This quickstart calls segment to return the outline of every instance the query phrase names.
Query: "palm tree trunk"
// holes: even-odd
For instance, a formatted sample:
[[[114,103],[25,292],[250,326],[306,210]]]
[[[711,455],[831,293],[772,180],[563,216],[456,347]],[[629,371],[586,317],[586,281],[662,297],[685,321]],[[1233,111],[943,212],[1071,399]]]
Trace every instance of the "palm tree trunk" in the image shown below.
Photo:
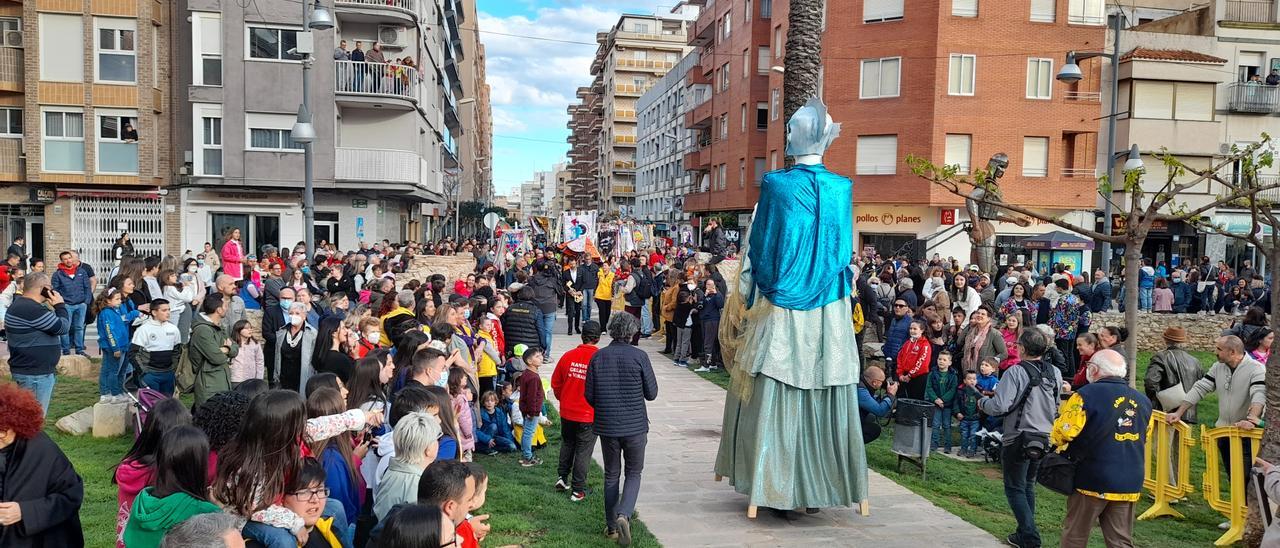
[[[811,98],[819,95],[819,76],[822,63],[822,22],[825,0],[789,0],[788,27],[785,49],[783,86],[784,122],[788,119]]]

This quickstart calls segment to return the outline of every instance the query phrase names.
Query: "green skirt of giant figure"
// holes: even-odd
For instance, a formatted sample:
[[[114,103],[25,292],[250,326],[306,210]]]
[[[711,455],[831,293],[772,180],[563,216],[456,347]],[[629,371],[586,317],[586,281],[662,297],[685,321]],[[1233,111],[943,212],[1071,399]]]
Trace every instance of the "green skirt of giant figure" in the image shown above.
[[[850,301],[854,277],[849,265],[852,254],[852,181],[823,167],[820,156],[840,130],[815,98],[788,120],[787,154],[795,158],[796,166],[764,174],[758,203],[744,248],[740,275],[723,313],[720,335],[722,353],[732,378],[724,412],[722,436],[715,467],[716,475],[728,477],[737,491],[750,497],[749,515],[757,506],[785,509],[862,505],[867,499],[867,468],[856,393],[860,372]]]

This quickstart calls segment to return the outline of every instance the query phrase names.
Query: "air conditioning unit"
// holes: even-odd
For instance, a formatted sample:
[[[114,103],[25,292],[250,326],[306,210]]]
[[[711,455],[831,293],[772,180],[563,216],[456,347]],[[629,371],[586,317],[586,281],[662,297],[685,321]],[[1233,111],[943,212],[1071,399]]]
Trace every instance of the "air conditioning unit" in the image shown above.
[[[13,31],[5,31],[3,38],[3,45],[9,47],[23,47],[23,31],[11,30]]]
[[[406,47],[408,43],[408,29],[404,27],[394,26],[379,26],[378,33],[378,40],[381,45],[385,47],[402,48]]]

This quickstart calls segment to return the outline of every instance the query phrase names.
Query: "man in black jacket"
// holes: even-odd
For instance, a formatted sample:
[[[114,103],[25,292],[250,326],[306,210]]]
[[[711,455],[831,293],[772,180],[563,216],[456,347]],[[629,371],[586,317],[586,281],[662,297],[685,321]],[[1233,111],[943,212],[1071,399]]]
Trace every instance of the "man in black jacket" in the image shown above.
[[[502,328],[508,353],[518,345],[523,344],[527,346],[541,348],[542,340],[541,330],[543,318],[542,311],[535,301],[536,295],[535,290],[531,287],[526,286],[521,288],[515,295],[516,302],[510,306],[502,317]]]
[[[287,308],[292,305],[295,298],[295,290],[291,287],[284,287],[279,290],[275,305],[264,305],[261,329],[264,340],[264,348],[263,348],[265,372],[267,380],[274,387],[277,383],[275,364],[276,335],[278,331],[286,326],[288,315]]]
[[[542,339],[536,345],[543,349],[547,360],[550,361],[552,340],[556,315],[559,305],[560,298],[565,294],[566,290],[561,280],[556,263],[549,259],[544,259],[535,263],[535,273],[530,280],[529,285],[535,292],[535,300],[542,313],[541,327],[539,331]]]
[[[639,494],[649,422],[645,402],[656,400],[658,388],[650,360],[645,352],[627,343],[639,330],[639,319],[629,314],[612,315],[608,328],[612,342],[594,354],[588,365],[584,396],[595,412],[593,428],[600,437],[605,471],[605,521],[609,535],[617,534],[619,546],[630,545],[630,520]],[[619,480],[625,464],[625,478],[620,495]]]
[[[582,293],[584,305],[581,308],[581,322],[591,321],[591,311],[594,300],[594,294],[599,282],[598,273],[600,266],[590,258],[586,258],[578,268],[577,282],[575,282],[574,289]]]
[[[708,220],[708,224],[704,231],[703,250],[711,254],[710,264],[718,264],[724,257],[727,247],[727,238],[717,219],[712,218]]]

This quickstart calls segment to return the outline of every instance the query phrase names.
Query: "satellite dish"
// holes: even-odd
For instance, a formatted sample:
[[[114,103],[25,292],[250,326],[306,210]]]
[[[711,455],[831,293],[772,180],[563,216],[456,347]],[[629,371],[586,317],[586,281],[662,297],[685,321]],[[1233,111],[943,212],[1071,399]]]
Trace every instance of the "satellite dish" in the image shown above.
[[[501,220],[499,215],[495,212],[489,212],[484,216],[483,221],[485,226],[491,231],[493,231]]]

